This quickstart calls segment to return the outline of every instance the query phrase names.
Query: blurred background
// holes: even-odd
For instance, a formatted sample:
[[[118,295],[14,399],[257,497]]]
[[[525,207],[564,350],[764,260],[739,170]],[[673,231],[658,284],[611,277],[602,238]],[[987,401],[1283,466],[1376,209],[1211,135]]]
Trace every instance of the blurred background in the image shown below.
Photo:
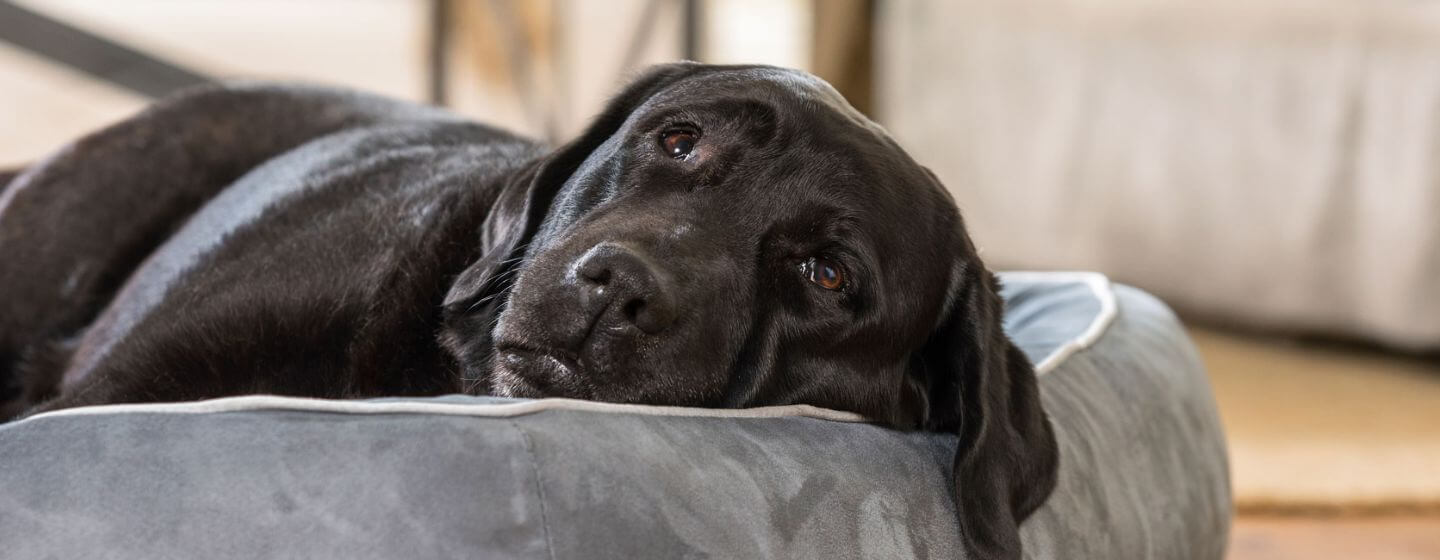
[[[1238,516],[1230,556],[1238,560],[1293,558],[1440,559],[1440,3],[1393,0],[1350,2],[1119,0],[263,0],[0,0],[0,168],[21,166],[178,88],[217,79],[264,78],[341,84],[438,105],[556,143],[575,133],[623,81],[648,64],[681,59],[718,63],[759,62],[807,69],[832,82],[857,108],[876,119],[953,190],[986,261],[997,269],[1095,269],[1161,296],[1189,325],[1212,377],[1228,432]]]

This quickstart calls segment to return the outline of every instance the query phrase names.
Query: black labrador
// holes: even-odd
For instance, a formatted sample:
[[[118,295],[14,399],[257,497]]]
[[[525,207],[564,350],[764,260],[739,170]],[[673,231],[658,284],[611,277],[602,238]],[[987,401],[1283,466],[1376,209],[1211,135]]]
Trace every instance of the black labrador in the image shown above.
[[[1029,361],[1003,334],[997,282],[977,256],[953,201],[937,179],[823,81],[802,72],[759,66],[712,66],[684,63],[655,67],[620,92],[579,138],[557,150],[439,111],[348,92],[311,88],[235,85],[188,92],[77,142],[14,177],[0,196],[0,377],[5,418],[78,405],[199,399],[254,392],[336,398],[465,393],[711,407],[741,407],[801,403],[857,412],[896,428],[959,432],[954,464],[960,528],[972,559],[1019,558],[1018,524],[1042,503],[1056,483],[1057,449]]]

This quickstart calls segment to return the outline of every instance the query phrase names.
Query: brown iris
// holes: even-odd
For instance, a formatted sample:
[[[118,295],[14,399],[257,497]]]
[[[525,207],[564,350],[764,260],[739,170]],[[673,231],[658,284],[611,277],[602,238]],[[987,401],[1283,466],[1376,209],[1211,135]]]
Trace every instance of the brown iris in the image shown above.
[[[699,140],[698,132],[688,129],[669,129],[661,134],[661,145],[666,154],[673,158],[680,159],[684,158],[692,152]]]
[[[817,285],[828,290],[841,290],[845,285],[846,280],[844,270],[838,263],[822,257],[812,257],[802,264],[802,270],[808,280]]]

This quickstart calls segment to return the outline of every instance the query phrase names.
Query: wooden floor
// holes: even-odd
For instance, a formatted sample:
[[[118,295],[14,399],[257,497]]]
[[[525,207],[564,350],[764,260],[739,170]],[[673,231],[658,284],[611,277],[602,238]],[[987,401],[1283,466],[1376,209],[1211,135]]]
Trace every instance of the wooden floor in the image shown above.
[[[1228,560],[1326,560],[1335,559],[1360,560],[1440,560],[1440,516],[1419,517],[1347,518],[1240,517],[1234,524]]]

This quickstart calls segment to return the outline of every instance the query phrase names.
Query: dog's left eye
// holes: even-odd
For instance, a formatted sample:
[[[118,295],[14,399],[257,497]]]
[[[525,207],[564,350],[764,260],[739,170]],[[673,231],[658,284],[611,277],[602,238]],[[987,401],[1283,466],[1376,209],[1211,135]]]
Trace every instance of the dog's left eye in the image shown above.
[[[697,132],[687,129],[671,129],[661,133],[660,142],[662,147],[666,154],[673,158],[680,159],[686,157],[691,153],[698,142],[699,136]]]
[[[846,275],[844,269],[838,263],[822,257],[812,257],[802,263],[802,272],[809,281],[827,290],[838,291],[845,287]]]

